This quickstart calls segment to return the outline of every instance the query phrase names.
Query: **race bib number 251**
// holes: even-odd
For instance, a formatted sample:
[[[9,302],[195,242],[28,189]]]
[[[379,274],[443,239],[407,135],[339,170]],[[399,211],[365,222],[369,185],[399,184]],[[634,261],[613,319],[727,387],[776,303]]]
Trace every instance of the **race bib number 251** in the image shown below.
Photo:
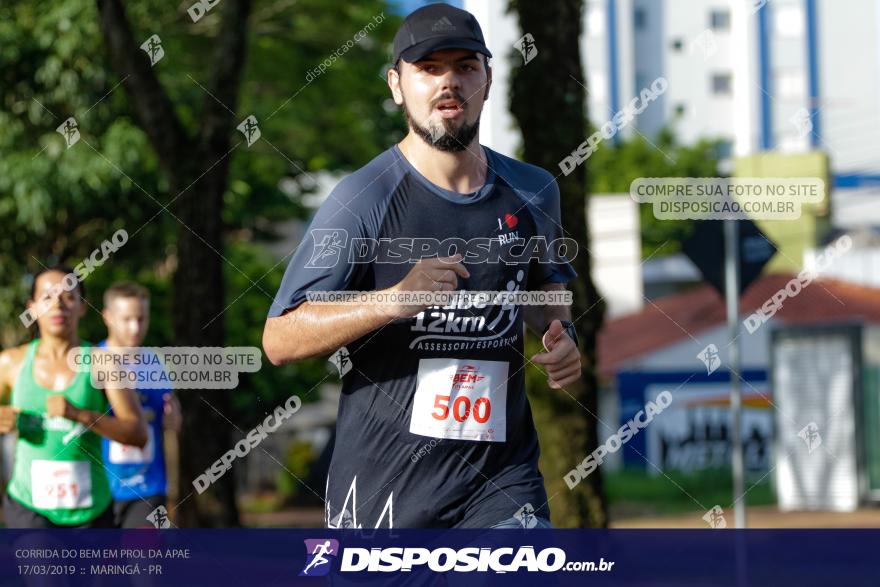
[[[506,438],[506,411],[508,368],[508,362],[434,358],[420,360],[417,378],[417,384],[410,424],[411,433],[430,437],[477,441],[504,442]]]
[[[31,464],[32,499],[34,507],[42,509],[69,509],[92,507],[91,476],[91,470],[89,462],[83,461],[63,461],[33,460]]]

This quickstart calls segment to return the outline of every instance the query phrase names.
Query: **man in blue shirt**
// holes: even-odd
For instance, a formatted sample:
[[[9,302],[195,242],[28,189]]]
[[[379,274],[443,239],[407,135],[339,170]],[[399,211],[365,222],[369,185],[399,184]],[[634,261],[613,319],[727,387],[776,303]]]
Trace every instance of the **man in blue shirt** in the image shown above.
[[[169,389],[137,389],[149,430],[148,443],[143,449],[103,439],[103,457],[112,494],[115,525],[121,528],[153,527],[148,517],[157,507],[165,505],[167,492],[163,436],[163,430],[168,429],[178,432],[182,422],[179,403]],[[98,345],[104,349],[140,347],[149,329],[149,292],[143,287],[135,283],[123,282],[112,285],[105,293],[103,315],[108,331],[108,338]]]

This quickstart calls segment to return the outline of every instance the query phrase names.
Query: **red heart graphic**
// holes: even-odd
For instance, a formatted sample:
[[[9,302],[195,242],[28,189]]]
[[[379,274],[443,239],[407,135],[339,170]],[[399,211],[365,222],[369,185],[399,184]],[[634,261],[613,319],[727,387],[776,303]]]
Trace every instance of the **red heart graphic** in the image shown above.
[[[505,222],[509,229],[513,229],[518,223],[518,219],[516,216],[509,213],[505,213]]]

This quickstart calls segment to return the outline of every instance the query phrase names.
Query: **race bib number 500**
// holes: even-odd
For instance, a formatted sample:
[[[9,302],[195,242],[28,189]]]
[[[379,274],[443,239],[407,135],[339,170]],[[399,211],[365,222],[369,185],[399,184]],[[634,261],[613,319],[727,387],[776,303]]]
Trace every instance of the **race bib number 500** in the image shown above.
[[[508,368],[508,362],[434,358],[420,360],[410,423],[410,432],[418,435],[461,440],[500,442],[506,441],[506,411]]]

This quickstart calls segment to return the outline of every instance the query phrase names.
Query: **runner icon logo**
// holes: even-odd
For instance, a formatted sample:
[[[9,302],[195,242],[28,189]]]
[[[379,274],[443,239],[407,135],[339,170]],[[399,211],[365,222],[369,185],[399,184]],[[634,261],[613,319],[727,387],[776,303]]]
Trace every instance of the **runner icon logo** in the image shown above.
[[[523,528],[534,528],[537,524],[537,519],[534,514],[535,514],[534,507],[529,503],[525,503],[514,515],[514,517],[521,522]]]
[[[147,516],[146,520],[151,522],[156,529],[166,529],[171,527],[171,523],[168,514],[167,510],[164,505],[160,505]]]
[[[711,374],[718,369],[721,363],[718,349],[715,344],[708,344],[696,357],[703,362],[707,369],[707,374]]]
[[[349,351],[343,346],[327,360],[336,367],[340,378],[346,375],[351,369],[353,365],[351,360]]]
[[[310,233],[313,240],[313,253],[306,267],[323,269],[335,267],[340,259],[340,254],[347,245],[348,237],[347,231],[343,229],[313,229]]]
[[[307,556],[306,563],[299,576],[324,576],[328,574],[330,570],[331,557],[336,557],[339,551],[339,544],[337,540],[333,539],[304,539]]]

